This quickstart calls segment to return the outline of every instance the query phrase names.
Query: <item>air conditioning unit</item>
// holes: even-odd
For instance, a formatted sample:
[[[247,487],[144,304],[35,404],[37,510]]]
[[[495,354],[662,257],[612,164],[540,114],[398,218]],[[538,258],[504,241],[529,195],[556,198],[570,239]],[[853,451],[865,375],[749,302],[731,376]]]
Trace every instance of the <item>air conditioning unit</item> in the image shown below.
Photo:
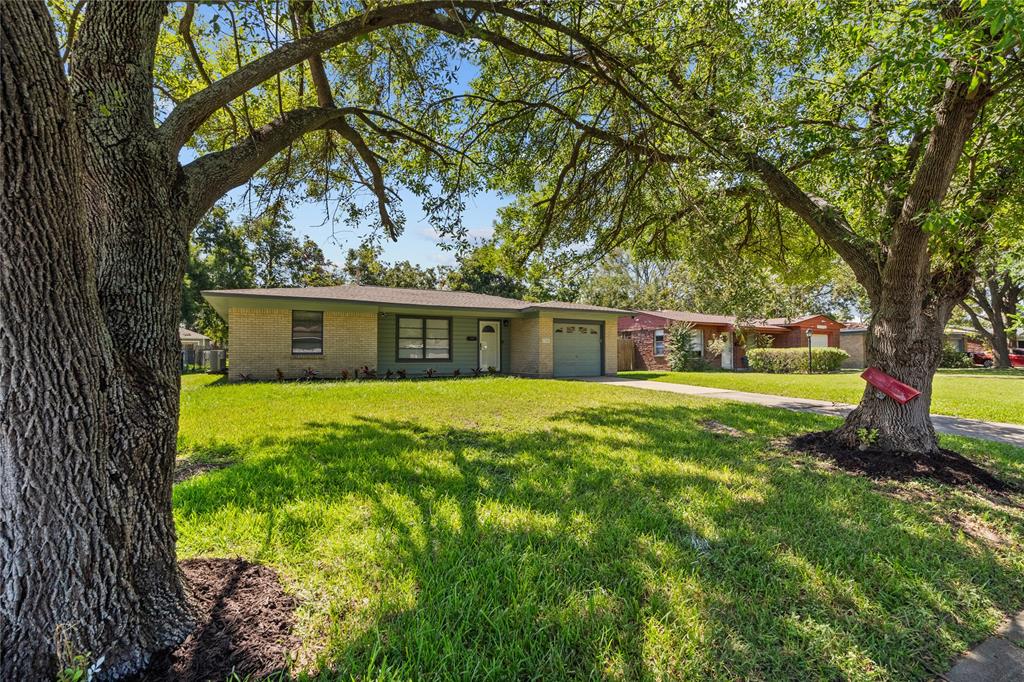
[[[224,371],[225,367],[225,350],[209,350],[204,352],[204,363],[207,367],[208,371],[216,373]]]

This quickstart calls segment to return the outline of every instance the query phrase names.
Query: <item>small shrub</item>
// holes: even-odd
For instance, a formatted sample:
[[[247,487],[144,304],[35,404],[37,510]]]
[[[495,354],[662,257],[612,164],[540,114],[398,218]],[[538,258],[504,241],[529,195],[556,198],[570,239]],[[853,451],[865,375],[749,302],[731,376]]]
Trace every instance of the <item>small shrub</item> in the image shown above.
[[[484,370],[480,367],[473,367],[472,370],[473,375],[477,377],[481,376]]]
[[[399,369],[396,373],[398,378],[401,379],[406,379],[407,377],[407,370],[403,369]]]
[[[675,324],[667,330],[667,359],[670,369],[674,371],[687,371],[693,369],[693,360],[699,356],[693,349],[697,336],[701,332],[688,323]]]
[[[807,348],[754,348],[747,351],[747,356],[750,368],[755,371],[770,373],[807,373],[808,353]],[[811,352],[811,371],[820,373],[837,371],[841,366],[843,361],[849,356],[847,352],[837,348],[814,348]]]
[[[771,348],[776,338],[770,335],[757,332],[750,332],[745,335],[745,345],[747,349],[764,348]]]
[[[496,368],[492,366],[488,366],[487,368],[487,372],[489,375],[493,375],[497,373],[497,369]]]
[[[706,343],[706,349],[711,358],[717,358],[721,356],[731,343],[728,334],[718,334]]]
[[[239,376],[239,380],[242,382],[247,382],[251,380],[252,379],[252,375],[247,373],[240,373]]]
[[[377,375],[376,369],[364,365],[361,369],[362,374],[364,379],[376,379]]]
[[[453,377],[458,377],[462,374],[459,368],[455,368],[452,373]]]
[[[432,378],[437,374],[437,370],[436,370],[432,368],[429,368],[423,372],[427,378]]]
[[[342,381],[346,381],[350,379],[350,373],[348,369],[342,369],[340,373],[340,377]]]
[[[283,372],[279,369],[279,368],[275,370],[276,374],[276,380],[280,382],[285,380],[285,377]]]
[[[303,375],[302,380],[313,380],[318,378],[319,373],[312,368],[306,368]]]
[[[974,365],[970,354],[956,350],[949,342],[945,342],[942,348],[939,363],[939,367],[944,368],[970,368]]]
[[[395,375],[394,370],[388,369],[385,374],[385,378],[388,380],[394,379]]]
[[[858,449],[865,452],[877,442],[879,435],[878,429],[873,428],[869,430],[869,429],[862,427],[857,429],[856,434],[859,444]]]

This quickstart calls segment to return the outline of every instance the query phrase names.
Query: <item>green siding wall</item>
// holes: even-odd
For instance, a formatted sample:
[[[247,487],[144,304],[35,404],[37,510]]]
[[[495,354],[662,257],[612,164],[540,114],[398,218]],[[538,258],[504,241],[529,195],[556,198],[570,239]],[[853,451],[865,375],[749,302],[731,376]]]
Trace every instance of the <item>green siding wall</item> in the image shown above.
[[[388,313],[380,316],[378,320],[377,371],[383,374],[388,370],[396,371],[404,368],[410,377],[423,376],[425,370],[432,368],[442,375],[451,375],[453,370],[458,368],[463,375],[471,375],[478,362],[478,344],[476,340],[470,341],[466,337],[478,337],[478,321],[484,319],[502,321],[501,317],[452,317],[452,359],[448,361],[433,360],[410,362],[396,360],[396,343],[397,315]],[[510,349],[509,326],[501,326],[501,342],[502,372],[507,373],[510,366]]]

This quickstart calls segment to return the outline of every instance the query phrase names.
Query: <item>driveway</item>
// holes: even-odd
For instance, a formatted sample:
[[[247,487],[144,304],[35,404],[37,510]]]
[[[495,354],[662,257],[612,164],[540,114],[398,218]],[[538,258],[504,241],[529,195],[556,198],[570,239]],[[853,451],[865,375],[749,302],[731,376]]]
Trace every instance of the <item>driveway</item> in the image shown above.
[[[614,377],[593,377],[580,380],[624,387],[658,391],[755,404],[770,407],[842,417],[849,413],[855,406],[849,404],[810,399],[780,396],[682,384],[639,380]],[[932,421],[937,433],[989,440],[1024,448],[1024,426],[932,414]]]

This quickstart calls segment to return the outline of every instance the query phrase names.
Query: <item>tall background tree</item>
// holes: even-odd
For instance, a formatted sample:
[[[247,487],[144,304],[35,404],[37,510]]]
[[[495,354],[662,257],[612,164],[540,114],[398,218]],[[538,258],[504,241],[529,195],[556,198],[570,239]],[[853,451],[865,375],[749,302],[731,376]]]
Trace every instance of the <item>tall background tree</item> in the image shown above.
[[[1010,368],[1009,350],[1019,345],[1016,341],[1024,327],[1024,238],[1019,237],[1000,242],[980,269],[978,277],[962,305],[963,309],[975,330],[993,349],[993,365],[997,368]]]
[[[784,272],[840,257],[852,271],[870,303],[867,363],[922,391],[920,397],[905,404],[876,399],[870,388],[835,437],[852,446],[861,428],[878,429],[878,446],[892,451],[935,452],[939,447],[929,416],[932,380],[941,354],[943,331],[952,311],[970,291],[981,254],[999,227],[992,219],[1019,186],[1024,119],[1024,17],[1018,2],[958,0],[917,3],[695,3],[588,5],[564,10],[595,39],[554,30],[533,32],[526,47],[547,57],[491,52],[472,91],[461,97],[472,127],[489,133],[485,156],[495,173],[490,186],[521,198],[503,212],[498,236],[527,255],[542,249],[583,247],[599,253],[621,246],[677,258],[692,252],[726,272],[729,259],[766,259]]]
[[[296,237],[289,221],[289,214],[280,207],[272,207],[263,215],[234,222],[225,207],[215,206],[192,232],[182,291],[181,321],[184,326],[201,332],[221,343],[226,342],[228,331],[226,323],[203,298],[202,291],[210,289],[298,286],[329,286],[344,282],[344,275],[338,266],[328,259],[319,245],[308,237]]]
[[[813,271],[801,271],[787,278],[761,263],[746,261],[732,262],[727,272],[718,271],[699,260],[658,260],[640,259],[621,249],[616,249],[587,269],[588,273],[581,281],[577,301],[585,303],[621,308],[654,310],[659,309],[690,310],[713,314],[726,314],[749,320],[776,317],[795,317],[807,314],[827,314],[841,321],[857,318],[868,308],[862,289],[842,262],[820,263]]]

